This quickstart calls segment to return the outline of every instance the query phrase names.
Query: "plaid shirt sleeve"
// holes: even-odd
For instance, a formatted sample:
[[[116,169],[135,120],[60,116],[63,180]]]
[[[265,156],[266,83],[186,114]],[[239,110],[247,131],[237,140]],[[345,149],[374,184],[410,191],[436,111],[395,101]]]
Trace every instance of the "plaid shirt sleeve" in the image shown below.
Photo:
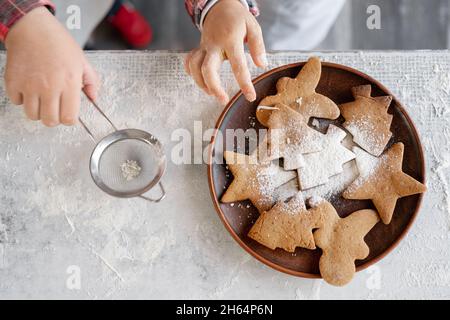
[[[185,0],[185,5],[188,12],[193,22],[199,30],[202,30],[203,21],[207,13],[219,0]],[[255,16],[259,16],[259,10],[257,4],[255,0],[238,0]]]
[[[26,14],[33,9],[42,6],[46,6],[53,14],[54,10],[54,5],[48,0],[0,0],[0,41],[4,41],[9,30],[14,24],[16,22]]]

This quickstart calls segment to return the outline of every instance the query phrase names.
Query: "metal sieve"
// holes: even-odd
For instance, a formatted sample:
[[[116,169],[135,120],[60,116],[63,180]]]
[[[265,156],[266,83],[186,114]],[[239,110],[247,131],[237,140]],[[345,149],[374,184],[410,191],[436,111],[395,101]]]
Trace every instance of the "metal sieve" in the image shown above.
[[[96,145],[90,157],[90,170],[91,176],[95,184],[102,190],[108,194],[116,197],[125,198],[138,197],[153,202],[159,202],[165,197],[166,193],[164,187],[160,181],[166,169],[166,157],[161,143],[151,133],[136,129],[131,129],[119,130],[99,107],[95,102],[89,99],[95,108],[107,121],[110,124],[114,131],[97,142],[96,138],[83,120],[79,118],[80,123]],[[128,161],[132,161],[137,164],[140,170],[136,176],[131,179],[126,179],[123,170],[123,166]],[[144,195],[152,189],[152,188],[158,184],[161,190],[161,196],[155,199]]]

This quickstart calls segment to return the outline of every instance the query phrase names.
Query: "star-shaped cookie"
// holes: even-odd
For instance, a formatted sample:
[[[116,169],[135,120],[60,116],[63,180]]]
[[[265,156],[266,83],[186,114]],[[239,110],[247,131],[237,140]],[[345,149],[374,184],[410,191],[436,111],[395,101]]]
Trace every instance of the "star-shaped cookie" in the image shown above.
[[[331,204],[325,202],[320,213],[324,216],[323,225],[314,232],[314,239],[317,246],[322,249],[322,255],[319,261],[319,268],[321,275],[327,283],[337,286],[342,286],[351,281],[356,270],[355,264],[355,260],[365,259],[369,253],[369,248],[363,239],[371,229],[376,225],[379,220],[378,214],[375,210],[367,209],[354,212],[345,218],[340,218]]]
[[[341,142],[347,135],[345,131],[333,125],[329,125],[327,132],[323,139],[325,140],[324,147],[321,151],[304,155],[304,166],[298,169],[298,177],[301,190],[303,190],[327,183],[330,177],[343,172],[343,164],[355,158],[355,155],[348,149],[341,144]]]
[[[271,210],[262,212],[258,219],[249,232],[248,236],[263,245],[273,250],[277,248],[281,248],[289,252],[294,252],[297,246],[310,249],[315,249],[315,245],[313,235],[313,230],[319,226],[321,217],[313,212],[307,210],[301,192],[299,192],[287,202],[283,201],[278,201]]]
[[[227,164],[234,177],[232,182],[221,199],[222,202],[227,203],[249,199],[260,212],[268,210],[273,206],[277,199],[277,195],[276,188],[295,178],[296,175],[294,171],[286,171],[267,158],[260,159],[258,156],[258,148],[250,156],[229,151],[224,151],[224,157]]]
[[[390,224],[396,204],[397,199],[414,194],[422,193],[426,191],[426,186],[413,178],[402,171],[402,166],[404,147],[403,143],[400,142],[393,145],[383,154],[378,158],[372,156],[359,148],[354,147],[353,151],[356,155],[356,160],[360,175],[343,193],[343,197],[347,199],[371,199],[373,202],[384,224]]]
[[[321,63],[318,57],[311,57],[294,79],[286,77],[279,79],[276,86],[278,94],[272,96],[268,96],[261,101],[259,105],[263,107],[266,106],[272,107],[280,103],[285,104],[301,114],[307,123],[311,117],[331,119],[335,119],[339,117],[340,113],[339,109],[335,103],[330,99],[323,95],[319,94],[315,91],[321,76]],[[272,110],[265,108],[259,108],[256,113],[258,121],[266,126]]]
[[[355,101],[343,104],[339,106],[342,116],[346,119],[343,125],[353,136],[353,141],[365,150],[373,155],[378,156],[382,153],[392,135],[390,128],[393,116],[387,112],[392,100],[392,96],[371,97],[371,85],[364,85],[352,88],[352,93],[354,97]]]
[[[277,104],[269,119],[267,124],[269,129],[268,136],[269,151],[272,157],[283,158],[283,165],[285,170],[294,170],[304,165],[304,159],[303,154],[307,154],[313,152],[317,152],[323,149],[324,135],[308,126],[302,115],[287,106],[283,104]]]

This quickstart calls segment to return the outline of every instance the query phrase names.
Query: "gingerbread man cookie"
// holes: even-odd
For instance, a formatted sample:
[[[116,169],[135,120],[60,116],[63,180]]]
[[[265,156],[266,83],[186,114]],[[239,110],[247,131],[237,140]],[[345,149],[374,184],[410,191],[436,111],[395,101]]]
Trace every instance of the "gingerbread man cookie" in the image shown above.
[[[318,57],[311,57],[308,61],[302,68],[300,72],[295,79],[285,77],[278,80],[276,87],[278,93],[273,96],[268,96],[259,103],[263,108],[259,108],[256,113],[258,121],[267,126],[272,110],[264,108],[264,106],[272,107],[278,104],[285,104],[301,114],[307,123],[311,117],[331,119],[335,119],[339,117],[340,113],[339,109],[335,103],[330,99],[323,95],[319,94],[315,91],[321,76],[321,63]]]
[[[330,177],[343,172],[343,164],[355,158],[355,155],[348,149],[341,144],[341,142],[347,135],[345,131],[333,125],[329,125],[327,133],[324,137],[325,142],[324,149],[319,152],[307,154],[303,155],[304,161],[304,166],[298,169],[298,177],[301,190],[303,190],[327,183]]]
[[[343,125],[353,136],[353,141],[365,150],[373,155],[378,156],[383,152],[388,142],[392,135],[390,128],[393,116],[387,112],[392,100],[392,96],[371,97],[371,85],[364,85],[352,88],[352,93],[355,99],[355,101],[340,105],[341,114],[346,119]]]
[[[268,210],[273,206],[277,199],[276,188],[291,180],[296,176],[294,171],[286,171],[267,158],[261,159],[258,158],[258,149],[257,149],[249,156],[228,151],[224,151],[224,157],[227,164],[234,177],[232,182],[221,199],[222,202],[227,203],[249,199],[260,212]]]
[[[300,167],[304,166],[304,159],[303,154],[307,154],[313,152],[317,152],[323,149],[323,145],[324,135],[308,126],[302,115],[287,106],[283,104],[277,104],[269,119],[267,124],[269,128],[268,135],[269,151],[272,157],[283,158],[283,165],[285,170],[294,170]]]
[[[269,211],[264,211],[260,216],[249,232],[248,236],[263,245],[273,250],[277,248],[281,248],[289,252],[294,252],[297,246],[309,249],[316,249],[313,234],[313,230],[323,224],[322,219],[322,215],[316,210],[307,210],[301,192],[300,191],[287,202],[283,201],[277,202],[275,206]]]
[[[343,193],[343,197],[347,199],[371,199],[373,202],[384,224],[390,224],[396,204],[397,199],[414,194],[422,193],[426,191],[426,186],[413,178],[402,171],[402,166],[404,146],[401,142],[393,145],[382,155],[378,158],[374,157],[355,146],[353,151],[356,155],[356,160],[360,175]]]
[[[321,275],[327,283],[337,286],[342,286],[350,282],[356,271],[355,260],[360,259],[365,259],[369,253],[369,248],[363,239],[371,229],[376,225],[379,220],[378,214],[375,210],[367,209],[354,212],[345,218],[340,218],[334,208],[329,202],[322,201],[320,212],[324,217],[322,226],[314,232],[314,239],[317,246],[322,249],[322,255],[319,261],[319,268]]]

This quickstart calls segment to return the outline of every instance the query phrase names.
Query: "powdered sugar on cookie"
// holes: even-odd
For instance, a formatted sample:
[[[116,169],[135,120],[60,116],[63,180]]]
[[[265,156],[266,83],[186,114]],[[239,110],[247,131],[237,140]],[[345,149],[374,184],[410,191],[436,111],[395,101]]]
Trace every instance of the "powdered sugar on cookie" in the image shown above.
[[[302,68],[298,75],[294,78],[282,77],[277,82],[277,94],[265,97],[259,104],[263,106],[274,106],[281,103],[300,113],[304,117],[306,124],[311,117],[334,119],[339,118],[339,109],[335,103],[327,97],[316,92],[316,88],[320,80],[322,67],[319,57],[311,57],[308,61]],[[261,124],[267,126],[267,122],[273,110],[262,109],[258,109],[256,115]]]
[[[363,85],[352,88],[352,93],[355,100],[344,104],[340,105],[341,114],[346,119],[343,125],[353,136],[354,141],[362,148],[373,155],[378,156],[383,152],[388,142],[392,135],[390,128],[392,120],[392,115],[387,112],[392,100],[392,96],[387,96],[371,97],[371,85]]]
[[[300,187],[303,190],[327,183],[329,178],[343,171],[342,165],[347,162],[355,158],[355,155],[341,144],[341,142],[346,136],[345,131],[333,125],[330,125],[324,138],[325,142],[324,148],[321,152],[312,153],[304,155],[305,166],[299,169],[298,172]]]
[[[274,207],[270,210],[262,212],[258,219],[249,232],[248,236],[265,246],[273,250],[277,248],[281,248],[289,252],[294,252],[297,247],[301,247],[311,249],[315,249],[313,230],[321,225],[321,216],[316,214],[311,210],[307,210],[301,192],[299,192],[287,201],[278,201]]]
[[[385,141],[389,140],[391,136],[390,132],[388,133],[382,132],[379,134],[373,134],[377,129],[375,124],[376,122],[369,117],[368,115],[365,119],[358,119],[353,121],[346,124],[345,127],[353,136],[353,141],[364,149],[367,150],[371,150],[375,154],[379,154],[380,150],[383,151],[385,146]]]
[[[341,193],[358,177],[359,173],[356,164],[355,160],[353,160],[348,162],[343,165],[343,172],[332,177],[330,177],[327,183],[302,191],[305,197],[306,198],[313,197],[317,196],[329,201],[333,201],[340,197]]]
[[[385,225],[390,223],[396,206],[397,199],[407,196],[424,192],[426,189],[425,185],[416,180],[402,171],[402,167],[404,147],[403,143],[400,142],[393,145],[384,153],[378,159],[366,154],[363,158],[365,161],[361,163],[358,160],[358,165],[361,171],[361,175],[348,189],[343,192],[343,197],[347,199],[358,200],[371,199]]]
[[[384,157],[377,158],[366,152],[360,148],[355,146],[352,150],[356,157],[356,163],[359,173],[358,177],[351,186],[347,189],[351,192],[351,189],[359,187],[360,184],[369,179],[375,173],[382,162]]]
[[[273,111],[268,121],[269,133],[269,145],[271,156],[283,158],[285,170],[293,170],[304,166],[304,159],[302,155],[319,151],[323,149],[324,135],[308,126],[302,115],[285,105],[281,104],[276,104],[278,110]]]
[[[240,154],[229,151],[224,152],[224,156],[230,170],[234,177],[232,182],[222,197],[221,202],[228,203],[250,199],[257,209],[261,211],[270,209],[277,200],[275,189],[295,177],[294,171],[286,171],[276,164],[268,160],[257,160],[258,150],[257,148],[253,154],[248,156],[244,154]]]

